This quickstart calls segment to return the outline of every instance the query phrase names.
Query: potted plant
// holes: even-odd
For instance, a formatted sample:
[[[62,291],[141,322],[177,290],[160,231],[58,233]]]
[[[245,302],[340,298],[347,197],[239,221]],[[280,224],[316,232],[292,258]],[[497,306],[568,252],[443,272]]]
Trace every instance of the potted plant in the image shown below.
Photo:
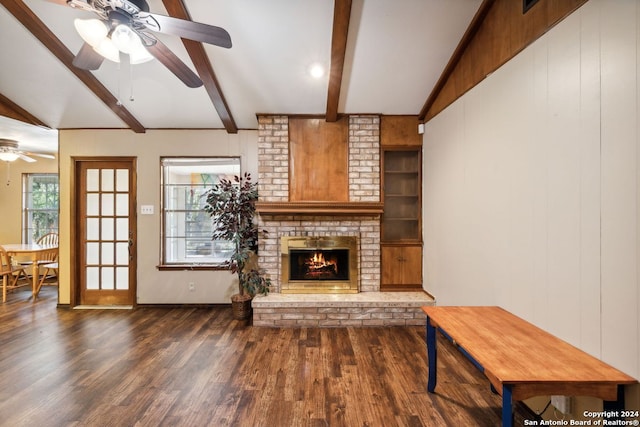
[[[251,181],[250,173],[246,173],[242,176],[234,176],[233,180],[223,178],[206,193],[206,203],[204,209],[211,217],[213,222],[212,240],[226,240],[232,243],[233,250],[229,260],[225,262],[232,274],[238,274],[239,292],[231,297],[235,319],[247,319],[251,312],[251,301],[256,294],[268,294],[271,283],[270,279],[265,277],[258,268],[256,258],[258,243],[259,231],[255,223],[255,203],[258,198],[257,183]]]

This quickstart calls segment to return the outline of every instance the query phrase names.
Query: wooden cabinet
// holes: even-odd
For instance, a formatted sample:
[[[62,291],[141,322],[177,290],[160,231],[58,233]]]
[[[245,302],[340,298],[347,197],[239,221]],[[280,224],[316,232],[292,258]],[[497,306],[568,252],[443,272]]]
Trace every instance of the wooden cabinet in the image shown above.
[[[381,290],[386,291],[392,291],[415,290],[422,289],[422,245],[406,246],[408,245],[397,246],[383,245],[381,249],[382,270],[381,279]]]
[[[421,242],[421,184],[420,180],[421,172],[421,150],[416,148],[392,149],[383,148],[383,177],[384,211],[382,223],[382,242]]]
[[[414,116],[383,117],[381,123],[381,142],[382,182],[384,209],[381,224],[381,290],[386,291],[422,290],[422,214],[421,187],[422,156],[421,136],[417,132],[417,120]]]

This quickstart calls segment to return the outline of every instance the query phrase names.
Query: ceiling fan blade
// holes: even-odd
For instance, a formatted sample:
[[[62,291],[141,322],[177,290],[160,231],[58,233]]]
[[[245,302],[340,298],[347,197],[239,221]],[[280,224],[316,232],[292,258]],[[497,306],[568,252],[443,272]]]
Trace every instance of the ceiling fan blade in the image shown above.
[[[50,159],[55,159],[55,156],[51,154],[42,153],[24,152],[24,151],[20,153],[24,155],[40,157]]]
[[[161,41],[157,40],[153,45],[146,47],[149,52],[164,65],[175,75],[189,87],[194,88],[202,86],[204,84],[199,77],[181,60],[165,45]]]
[[[45,1],[56,4],[64,6],[68,6],[73,8],[77,10],[81,10],[95,12],[101,12],[94,7],[85,0],[45,0]]]
[[[67,1],[65,0],[44,0],[51,3],[53,3],[64,6],[68,6]]]
[[[149,29],[153,31],[169,34],[196,41],[210,44],[225,48],[232,48],[232,43],[229,33],[223,28],[206,24],[181,19],[147,12],[141,12],[135,17],[135,21],[144,25]]]
[[[92,46],[85,42],[76,56],[72,62],[75,67],[85,70],[97,70],[101,65],[104,60],[104,57],[94,50]]]
[[[15,153],[19,156],[18,157],[27,162],[31,163],[36,162],[36,160],[24,154],[20,153]]]

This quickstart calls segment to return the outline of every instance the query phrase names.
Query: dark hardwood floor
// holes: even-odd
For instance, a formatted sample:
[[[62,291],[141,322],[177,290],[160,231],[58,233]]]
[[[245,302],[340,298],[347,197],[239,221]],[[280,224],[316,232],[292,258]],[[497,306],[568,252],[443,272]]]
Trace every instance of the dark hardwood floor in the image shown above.
[[[31,302],[28,289],[9,294],[8,302],[0,307],[0,426],[24,426],[339,426],[500,426],[500,396],[491,393],[488,381],[444,339],[439,340],[439,365],[437,394],[426,393],[427,365],[423,327],[319,329],[312,328],[290,329],[255,328],[249,324],[232,320],[230,307],[202,308],[160,308],[143,307],[132,310],[72,310],[56,308],[57,289],[45,286],[38,302]],[[522,425],[523,414],[518,413],[515,425]]]

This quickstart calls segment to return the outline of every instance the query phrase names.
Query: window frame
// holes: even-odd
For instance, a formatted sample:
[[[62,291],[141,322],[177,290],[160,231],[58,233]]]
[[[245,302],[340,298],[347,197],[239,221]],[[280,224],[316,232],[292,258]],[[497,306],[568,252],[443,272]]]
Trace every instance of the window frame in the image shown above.
[[[204,257],[194,257],[193,262],[188,262],[189,255],[187,253],[187,219],[189,212],[197,212],[206,215],[207,221],[212,225],[212,220],[206,212],[195,209],[181,209],[171,206],[168,197],[168,192],[172,189],[178,191],[181,186],[196,188],[202,187],[203,191],[202,196],[223,177],[229,178],[235,175],[240,176],[242,169],[240,156],[162,156],[160,160],[160,198],[161,224],[160,247],[160,259],[159,270],[171,270],[175,269],[186,270],[228,270],[228,266],[224,264],[227,259],[220,258],[216,261],[208,260]],[[201,166],[212,166],[211,163],[218,163],[223,167],[238,168],[231,173],[209,174],[214,176],[212,181],[194,184],[190,184],[172,181],[168,182],[169,167],[183,166],[187,168],[191,162],[194,168]],[[177,235],[168,230],[171,226],[170,215],[184,215],[184,235]],[[185,239],[183,246],[185,252],[181,259],[176,259],[167,251],[176,250],[175,246],[168,242],[173,239],[175,244],[180,245],[180,239]],[[181,223],[174,224],[174,229],[180,228]],[[213,242],[210,233],[207,237],[209,242]],[[202,241],[202,237],[198,238],[193,237],[194,241]],[[192,175],[200,172],[194,171]],[[172,196],[175,202],[176,196]],[[198,166],[198,161],[202,162]]]
[[[21,216],[22,220],[21,231],[21,237],[22,243],[30,244],[35,243],[42,235],[53,232],[58,233],[60,224],[59,208],[60,202],[60,181],[58,173],[53,173],[40,172],[36,173],[22,173],[22,187]],[[45,200],[49,198],[48,194],[55,194],[55,208],[51,207],[45,208],[33,208],[33,195],[34,193],[33,186],[35,178],[55,178],[56,192],[45,190]],[[54,227],[47,228],[41,235],[34,236],[33,213],[45,213],[54,214]]]

